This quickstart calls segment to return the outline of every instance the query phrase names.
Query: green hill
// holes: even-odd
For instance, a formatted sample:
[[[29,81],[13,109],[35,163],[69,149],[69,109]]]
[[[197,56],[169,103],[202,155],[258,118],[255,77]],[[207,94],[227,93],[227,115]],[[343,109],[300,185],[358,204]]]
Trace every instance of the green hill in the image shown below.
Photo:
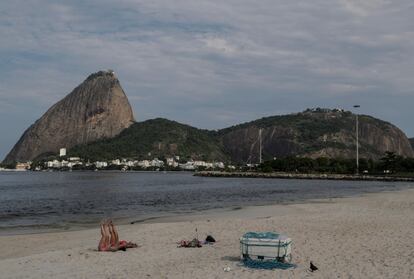
[[[224,147],[234,161],[241,162],[259,162],[259,129],[262,129],[262,154],[265,161],[277,157],[296,155],[313,158],[322,157],[331,157],[354,158],[356,147],[355,125],[357,116],[348,111],[316,108],[318,109],[309,109],[303,112],[287,115],[267,117],[221,130],[219,134]],[[359,144],[361,157],[378,159],[387,151],[392,151],[403,156],[412,157],[413,151],[405,134],[392,124],[366,115],[359,115]]]
[[[184,159],[217,160],[227,161],[229,158],[224,152],[221,144],[216,136],[216,132],[199,129],[173,121],[160,118],[135,123],[114,138],[97,141],[89,144],[76,146],[68,151],[70,156],[77,156],[93,160],[106,160],[118,158],[126,158],[147,159],[156,157],[160,158],[177,155]]]

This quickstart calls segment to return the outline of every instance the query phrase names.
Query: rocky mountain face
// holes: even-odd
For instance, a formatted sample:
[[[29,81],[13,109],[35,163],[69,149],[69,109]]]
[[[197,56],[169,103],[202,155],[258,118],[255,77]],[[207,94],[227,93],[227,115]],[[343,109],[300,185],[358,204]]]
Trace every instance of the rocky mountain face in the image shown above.
[[[414,138],[410,138],[409,140],[412,147],[414,150]]]
[[[70,148],[76,145],[83,144],[99,140],[105,138],[111,138],[117,135],[123,130],[133,124],[134,120],[132,109],[119,81],[113,71],[101,71],[91,75],[68,95],[63,99],[51,107],[45,114],[26,130],[22,136],[10,152],[5,158],[4,162],[20,161],[29,161],[43,154],[52,153],[57,153],[60,148]]]
[[[240,163],[257,163],[259,159],[259,130],[262,129],[262,155],[264,160],[269,160],[275,157],[292,156],[301,156],[314,158],[323,156],[332,157],[355,158],[356,146],[355,124],[356,119],[354,114],[342,110],[312,109],[300,113],[282,116],[269,117],[232,127],[219,131],[220,137],[224,148],[233,160]],[[359,142],[361,158],[380,159],[387,150],[406,157],[413,157],[414,153],[409,141],[405,134],[394,125],[366,115],[359,115]]]

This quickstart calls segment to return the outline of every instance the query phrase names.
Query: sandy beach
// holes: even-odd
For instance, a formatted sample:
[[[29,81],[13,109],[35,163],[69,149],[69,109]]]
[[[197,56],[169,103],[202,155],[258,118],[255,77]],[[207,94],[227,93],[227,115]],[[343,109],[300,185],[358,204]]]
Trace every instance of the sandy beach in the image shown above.
[[[124,252],[97,252],[96,248],[100,235],[98,225],[93,229],[78,231],[26,235],[0,236],[0,278],[7,278],[413,278],[414,274],[414,190],[378,193],[357,197],[314,201],[303,204],[280,205],[249,207],[238,210],[181,217],[157,223],[146,223],[119,226],[120,238],[136,242],[142,247]],[[290,270],[259,270],[246,268],[239,262],[239,236],[248,231],[276,231],[287,235],[293,239],[293,261],[298,267]],[[195,235],[195,228],[197,228],[200,239],[211,233],[218,241],[215,245],[198,248],[177,248],[176,242],[182,239],[192,239]],[[320,268],[317,272],[311,273],[308,269],[310,259]],[[229,272],[224,271],[225,267],[231,267]]]

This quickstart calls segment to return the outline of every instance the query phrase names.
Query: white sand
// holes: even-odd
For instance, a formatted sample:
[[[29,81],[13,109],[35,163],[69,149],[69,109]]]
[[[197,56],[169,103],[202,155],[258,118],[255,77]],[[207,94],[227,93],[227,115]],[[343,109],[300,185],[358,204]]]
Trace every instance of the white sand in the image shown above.
[[[57,233],[0,237],[0,278],[414,278],[414,190],[406,190],[399,192],[372,194],[363,197],[329,200],[303,204],[254,207],[218,214],[181,217],[182,222],[124,225],[119,228],[121,238],[134,241],[142,246],[137,249],[131,249],[126,252],[106,253],[95,251],[99,238],[99,229]],[[241,266],[239,260],[239,237],[246,231],[275,231],[285,233],[293,239],[293,262],[299,266],[292,270],[254,270]],[[175,242],[184,238],[191,239],[197,226],[201,238],[211,233],[219,242],[212,247],[192,248],[177,248]],[[307,271],[310,259],[321,269],[314,273]],[[227,266],[231,269],[228,273],[223,270]]]

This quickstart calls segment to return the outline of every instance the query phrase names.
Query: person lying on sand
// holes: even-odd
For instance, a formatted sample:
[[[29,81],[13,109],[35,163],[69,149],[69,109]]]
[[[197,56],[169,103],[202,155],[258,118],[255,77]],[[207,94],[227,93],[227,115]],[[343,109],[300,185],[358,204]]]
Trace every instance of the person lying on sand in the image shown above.
[[[111,220],[107,220],[107,221],[102,222],[100,227],[101,229],[101,238],[98,245],[98,251],[110,251],[114,252],[119,250],[123,250],[124,251],[128,248],[134,248],[138,247],[137,244],[123,240],[119,240],[119,237],[116,229],[114,224],[113,224]]]
[[[177,247],[191,248],[202,247],[202,243],[196,238],[195,237],[192,241],[182,240],[178,243],[176,243],[180,245]]]

